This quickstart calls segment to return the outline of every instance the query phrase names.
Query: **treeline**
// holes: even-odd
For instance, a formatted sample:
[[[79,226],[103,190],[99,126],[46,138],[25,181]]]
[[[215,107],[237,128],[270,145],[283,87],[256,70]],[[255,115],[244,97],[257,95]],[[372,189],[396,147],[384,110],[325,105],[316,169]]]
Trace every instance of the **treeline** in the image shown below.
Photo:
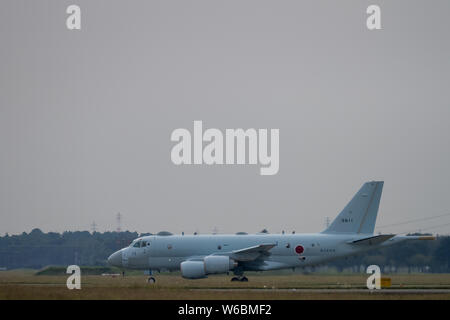
[[[400,268],[404,272],[419,272],[442,273],[446,273],[450,272],[450,236],[440,236],[435,240],[412,240],[383,248],[369,251],[362,254],[341,259],[334,261],[331,265],[335,267],[340,271],[345,269],[352,268],[354,272],[365,272],[365,267],[372,264],[380,266],[382,273],[391,272],[398,272]],[[412,234],[416,236],[421,234]]]
[[[34,229],[29,233],[23,233],[19,235],[6,235],[0,238],[0,268],[14,269],[19,268],[28,268],[39,269],[45,266],[52,265],[66,266],[71,264],[97,266],[107,266],[106,258],[113,252],[128,245],[133,239],[149,234],[139,234],[135,232],[103,232],[105,233],[83,231],[58,233],[51,232],[45,233],[38,229]],[[435,241],[409,241],[381,249],[374,250],[355,256],[336,260],[326,265],[336,268],[340,271],[351,268],[356,272],[364,272],[365,267],[372,264],[380,265],[383,272],[395,272],[400,269],[409,271],[430,272],[450,272],[450,236],[441,236]]]
[[[65,232],[61,234],[53,232],[44,233],[39,229],[34,229],[29,233],[23,233],[19,235],[6,235],[0,238],[0,267],[6,267],[7,269],[22,268],[29,268],[38,269],[48,265],[68,265],[72,264],[81,265],[107,265],[107,259],[110,254],[117,250],[126,246],[134,239],[140,236],[137,232],[107,232],[101,233],[97,232],[91,233],[87,231]]]

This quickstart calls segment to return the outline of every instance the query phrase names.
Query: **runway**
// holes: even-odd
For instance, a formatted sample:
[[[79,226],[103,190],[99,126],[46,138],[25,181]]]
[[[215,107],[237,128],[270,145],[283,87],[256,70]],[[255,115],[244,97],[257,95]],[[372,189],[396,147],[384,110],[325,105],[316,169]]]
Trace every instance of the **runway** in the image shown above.
[[[81,290],[69,290],[66,285],[67,275],[50,275],[36,276],[32,271],[5,271],[0,273],[0,300],[29,299],[85,299],[89,300],[104,299],[163,300],[311,300],[328,300],[332,299],[345,300],[373,300],[401,300],[405,299],[430,300],[450,300],[450,274],[399,274],[391,275],[392,281],[392,287],[379,290],[370,290],[365,287],[366,279],[366,274],[346,275],[303,275],[299,274],[287,275],[251,275],[248,282],[231,282],[229,276],[214,276],[196,281],[184,279],[176,274],[158,274],[156,284],[149,284],[145,275],[131,275],[124,277],[108,277],[97,275],[81,275]]]
[[[382,294],[442,294],[450,293],[450,289],[438,289],[434,288],[426,289],[382,289],[378,290],[358,289],[348,288],[350,289],[305,289],[303,288],[299,289],[291,288],[293,289],[283,288],[259,288],[255,289],[245,288],[229,288],[225,289],[223,288],[217,289],[212,288],[208,289],[189,289],[192,291],[200,291],[223,292],[281,292],[304,293],[320,293],[324,294],[328,293],[333,294],[337,293],[341,293]]]

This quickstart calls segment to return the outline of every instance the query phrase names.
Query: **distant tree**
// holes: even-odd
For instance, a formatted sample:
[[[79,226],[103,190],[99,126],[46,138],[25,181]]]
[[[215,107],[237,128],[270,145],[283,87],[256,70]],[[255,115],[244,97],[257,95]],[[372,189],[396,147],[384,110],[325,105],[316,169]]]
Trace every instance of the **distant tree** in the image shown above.
[[[448,272],[450,265],[450,237],[440,237],[439,239],[438,237],[440,243],[436,249],[433,257],[436,262],[437,266],[438,269],[442,272]]]

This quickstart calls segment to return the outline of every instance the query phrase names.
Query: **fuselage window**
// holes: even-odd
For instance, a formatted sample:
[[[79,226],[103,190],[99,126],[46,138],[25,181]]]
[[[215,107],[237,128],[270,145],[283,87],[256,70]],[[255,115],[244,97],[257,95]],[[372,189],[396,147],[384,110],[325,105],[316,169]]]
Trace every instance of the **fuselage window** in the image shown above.
[[[290,243],[287,243],[286,246],[286,248],[290,248]]]
[[[136,242],[133,246],[134,247],[139,248],[140,246],[140,242]]]
[[[219,244],[217,248],[219,249],[217,250],[219,250],[223,249],[222,248],[221,244],[220,246]]]

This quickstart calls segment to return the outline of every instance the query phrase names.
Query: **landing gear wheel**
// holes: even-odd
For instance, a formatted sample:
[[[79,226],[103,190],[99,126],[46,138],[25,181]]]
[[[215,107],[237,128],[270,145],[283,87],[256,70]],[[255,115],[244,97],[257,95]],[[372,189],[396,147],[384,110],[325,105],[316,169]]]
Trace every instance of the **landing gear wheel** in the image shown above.
[[[147,281],[148,283],[153,284],[157,281],[156,280],[154,277],[149,277]]]
[[[233,282],[237,281],[244,282],[248,282],[248,278],[244,276],[240,276],[238,277],[234,277],[230,280]]]

